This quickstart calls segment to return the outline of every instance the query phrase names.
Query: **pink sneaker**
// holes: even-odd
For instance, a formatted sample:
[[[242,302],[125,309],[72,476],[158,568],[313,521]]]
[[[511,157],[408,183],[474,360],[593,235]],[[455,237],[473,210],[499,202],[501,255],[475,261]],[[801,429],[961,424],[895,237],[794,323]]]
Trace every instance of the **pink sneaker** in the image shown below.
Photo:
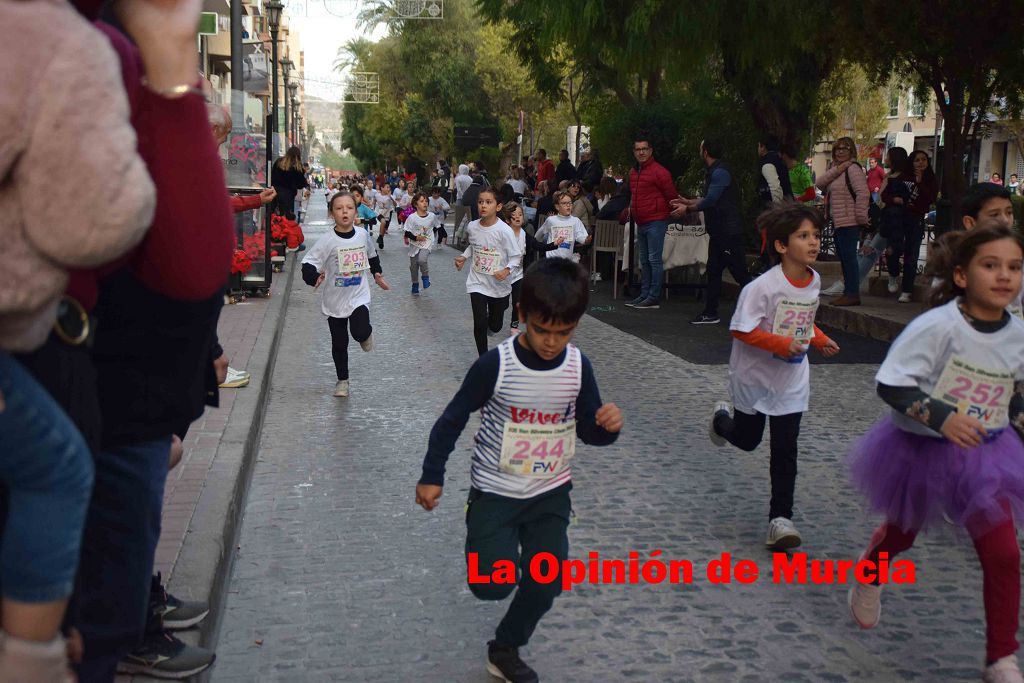
[[[1024,678],[1018,665],[1018,658],[1014,655],[1009,655],[998,660],[991,665],[985,668],[982,679],[985,683],[1024,683]]]
[[[862,629],[868,629],[876,627],[880,620],[881,607],[880,598],[882,587],[856,582],[850,588],[848,595],[848,604],[854,619]]]

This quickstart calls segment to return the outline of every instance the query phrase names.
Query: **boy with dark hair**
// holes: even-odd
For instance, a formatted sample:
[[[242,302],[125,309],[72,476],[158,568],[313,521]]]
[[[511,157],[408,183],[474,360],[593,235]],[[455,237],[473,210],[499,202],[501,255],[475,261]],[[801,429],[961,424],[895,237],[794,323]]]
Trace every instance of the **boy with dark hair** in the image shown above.
[[[770,467],[771,495],[766,546],[775,549],[793,548],[801,544],[801,537],[792,521],[797,464],[797,444],[801,419],[809,404],[809,370],[806,355],[811,345],[828,358],[839,352],[838,345],[822,333],[814,323],[818,302],[820,277],[810,266],[817,258],[822,227],[820,214],[813,208],[797,204],[784,204],[762,214],[757,221],[767,234],[769,254],[775,266],[741,290],[730,326],[734,340],[729,366],[730,392],[735,410],[731,416],[729,402],[715,404],[710,423],[710,438],[715,445],[722,446],[727,442],[745,451],[752,451],[761,443],[766,420],[770,420]]]
[[[607,445],[615,442],[624,422],[616,405],[602,403],[590,361],[569,341],[588,305],[589,283],[584,269],[568,259],[542,259],[529,268],[524,278],[518,310],[523,331],[481,356],[471,368],[458,392],[432,429],[420,480],[416,487],[416,502],[430,512],[442,494],[446,461],[472,412],[481,409],[481,425],[474,440],[470,492],[468,497],[466,555],[475,573],[490,575],[500,565],[519,567],[518,591],[488,646],[487,671],[510,683],[537,682],[537,674],[518,656],[518,648],[527,643],[536,626],[561,591],[561,580],[540,584],[530,573],[531,559],[539,553],[552,553],[560,563],[568,557],[567,529],[571,511],[571,463],[577,438],[590,445]],[[481,600],[502,600],[513,592],[515,583],[472,583],[468,587]]]
[[[1005,227],[1012,228],[1014,224],[1013,206],[1010,191],[1005,187],[991,183],[976,183],[968,188],[962,203],[963,223],[965,229],[970,230],[977,228]]]

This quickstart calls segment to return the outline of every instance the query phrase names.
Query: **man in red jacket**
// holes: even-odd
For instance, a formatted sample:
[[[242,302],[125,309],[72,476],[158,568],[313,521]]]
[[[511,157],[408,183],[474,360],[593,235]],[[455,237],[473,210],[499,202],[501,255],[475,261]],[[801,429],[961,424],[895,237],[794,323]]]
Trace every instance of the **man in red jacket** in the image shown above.
[[[655,309],[660,307],[663,270],[663,251],[670,210],[670,202],[680,199],[669,171],[654,160],[651,142],[643,135],[637,135],[632,149],[637,162],[629,175],[630,209],[637,226],[637,242],[642,275],[640,295],[625,305],[640,309]]]
[[[549,187],[553,186],[553,182],[555,177],[555,168],[553,164],[547,157],[546,150],[542,148],[537,151],[536,157],[537,161],[537,174],[536,178],[538,186],[542,182],[547,181]]]

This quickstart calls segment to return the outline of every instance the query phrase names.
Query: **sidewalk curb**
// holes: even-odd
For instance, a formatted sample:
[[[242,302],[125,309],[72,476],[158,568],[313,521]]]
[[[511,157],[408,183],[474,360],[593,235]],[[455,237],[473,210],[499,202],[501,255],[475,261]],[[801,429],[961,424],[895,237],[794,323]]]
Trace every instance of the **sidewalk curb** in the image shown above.
[[[825,304],[818,307],[817,324],[838,329],[857,335],[891,343],[902,331],[907,324],[875,315],[867,314],[855,310],[856,307],[841,307]]]
[[[208,602],[210,613],[198,630],[177,633],[185,643],[215,649],[235,554],[235,548],[247,494],[261,437],[267,402],[295,274],[299,262],[296,254],[289,254],[285,267],[286,283],[281,294],[270,301],[267,318],[277,317],[271,335],[262,330],[255,344],[248,367],[253,379],[250,388],[256,389],[237,396],[222,439],[210,468],[171,578],[172,592],[183,598]],[[199,681],[210,681],[212,668],[193,678]],[[134,681],[150,680],[138,675]]]

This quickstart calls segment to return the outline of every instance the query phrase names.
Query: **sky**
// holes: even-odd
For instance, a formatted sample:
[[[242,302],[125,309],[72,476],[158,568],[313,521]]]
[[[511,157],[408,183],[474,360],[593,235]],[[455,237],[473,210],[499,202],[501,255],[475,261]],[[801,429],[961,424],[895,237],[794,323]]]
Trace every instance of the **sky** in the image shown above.
[[[306,78],[305,89],[307,93],[320,98],[337,101],[341,100],[341,86],[316,81],[340,84],[343,77],[332,69],[339,48],[353,38],[362,35],[376,41],[385,35],[387,26],[381,25],[368,34],[355,26],[355,18],[360,8],[359,0],[285,0],[286,10],[290,15],[290,23],[298,29],[305,56]]]

